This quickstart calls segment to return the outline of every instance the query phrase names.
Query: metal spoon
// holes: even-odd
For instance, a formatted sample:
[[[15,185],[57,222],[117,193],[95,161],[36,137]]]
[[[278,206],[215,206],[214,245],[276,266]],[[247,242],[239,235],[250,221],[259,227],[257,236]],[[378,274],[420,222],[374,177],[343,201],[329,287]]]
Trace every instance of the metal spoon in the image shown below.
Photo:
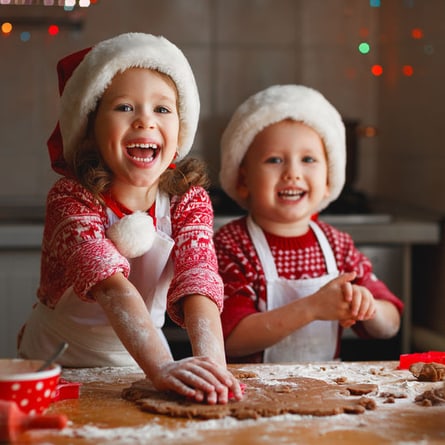
[[[68,342],[64,342],[59,345],[59,346],[53,355],[42,364],[37,370],[37,372],[43,371],[44,370],[48,368],[63,354],[68,347]]]

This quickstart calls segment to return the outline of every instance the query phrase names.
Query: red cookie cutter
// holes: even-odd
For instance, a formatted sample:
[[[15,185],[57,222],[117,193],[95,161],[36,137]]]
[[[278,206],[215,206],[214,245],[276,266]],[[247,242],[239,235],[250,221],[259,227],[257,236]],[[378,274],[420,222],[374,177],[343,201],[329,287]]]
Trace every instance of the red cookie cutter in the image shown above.
[[[399,369],[408,369],[412,364],[420,362],[429,363],[433,362],[441,364],[445,364],[445,352],[435,351],[427,351],[429,352],[418,353],[404,354],[400,355]]]

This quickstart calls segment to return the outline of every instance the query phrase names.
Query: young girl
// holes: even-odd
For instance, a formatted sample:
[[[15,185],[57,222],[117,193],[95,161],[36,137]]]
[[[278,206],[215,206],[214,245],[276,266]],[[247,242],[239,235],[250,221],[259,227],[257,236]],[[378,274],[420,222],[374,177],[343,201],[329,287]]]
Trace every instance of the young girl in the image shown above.
[[[345,180],[345,129],[339,113],[319,92],[303,86],[285,85],[271,87],[252,96],[236,110],[222,137],[221,185],[228,195],[248,211],[248,216],[234,221],[219,230],[215,237],[219,267],[225,286],[225,299],[222,320],[227,353],[231,361],[253,361],[276,362],[330,360],[339,355],[339,339],[342,327],[353,326],[361,336],[384,338],[394,336],[399,329],[402,304],[373,273],[369,260],[356,249],[350,236],[316,219],[315,215],[340,195]]]
[[[27,358],[47,358],[61,341],[69,342],[69,349],[59,361],[61,365],[74,367],[139,365],[158,390],[169,390],[210,404],[227,402],[230,389],[238,400],[241,396],[239,384],[226,368],[219,312],[222,306],[222,283],[218,273],[212,237],[213,214],[209,198],[202,186],[206,184],[205,172],[197,161],[183,161],[174,166],[173,162],[183,159],[191,148],[199,118],[199,96],[192,71],[182,52],[165,38],[141,33],[122,34],[65,58],[58,65],[61,100],[59,124],[48,142],[53,168],[65,176],[56,182],[48,194],[42,251],[41,276],[37,303],[19,339],[19,354]],[[174,362],[161,330],[166,309],[174,321],[187,329],[192,346],[194,357]]]

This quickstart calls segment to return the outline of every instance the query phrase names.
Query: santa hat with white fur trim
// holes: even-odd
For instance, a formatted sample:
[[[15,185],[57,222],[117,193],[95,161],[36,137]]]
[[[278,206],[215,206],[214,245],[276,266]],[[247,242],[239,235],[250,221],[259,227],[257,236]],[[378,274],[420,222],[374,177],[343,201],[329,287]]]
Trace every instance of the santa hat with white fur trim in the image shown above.
[[[346,152],[345,128],[340,114],[327,100],[321,93],[311,88],[300,85],[275,85],[259,92],[250,97],[237,108],[222,136],[221,145],[221,158],[220,181],[223,190],[242,207],[246,208],[246,203],[237,195],[237,184],[239,168],[244,157],[249,147],[258,133],[268,126],[286,119],[290,119],[304,123],[314,129],[320,136],[324,142],[328,163],[328,181],[330,189],[330,195],[320,204],[319,212],[339,196],[345,182]]]
[[[190,151],[198,125],[200,105],[198,90],[192,70],[186,58],[180,49],[163,37],[142,33],[128,33],[100,42],[88,51],[80,61],[74,61],[79,64],[71,70],[70,76],[61,89],[60,115],[59,119],[61,138],[60,145],[63,145],[63,158],[68,161],[78,147],[79,143],[85,136],[89,113],[96,108],[97,103],[116,74],[134,67],[153,69],[168,75],[175,83],[178,93],[180,126],[179,137],[178,160],[183,158]],[[69,55],[65,60],[65,64],[70,65]],[[58,69],[64,69],[59,63]]]

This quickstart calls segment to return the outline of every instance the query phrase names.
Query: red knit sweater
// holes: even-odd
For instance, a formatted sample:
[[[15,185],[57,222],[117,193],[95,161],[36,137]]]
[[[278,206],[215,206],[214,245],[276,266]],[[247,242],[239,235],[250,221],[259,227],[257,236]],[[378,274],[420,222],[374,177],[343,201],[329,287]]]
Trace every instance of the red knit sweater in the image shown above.
[[[49,307],[54,307],[67,289],[72,286],[81,300],[90,300],[88,293],[90,288],[100,281],[120,271],[128,278],[130,270],[129,262],[116,248],[112,241],[106,237],[106,230],[109,225],[106,209],[98,202],[90,192],[74,180],[63,178],[56,182],[48,194],[41,262],[41,279],[37,297]],[[210,298],[222,309],[223,284],[219,274],[213,242],[213,211],[207,191],[199,187],[193,187],[181,197],[176,196],[172,198],[170,207],[172,228],[172,237],[175,242],[172,254],[175,272],[167,297],[167,307],[169,314],[178,324],[182,324],[182,309],[178,303],[183,296],[193,294],[203,294]]]

